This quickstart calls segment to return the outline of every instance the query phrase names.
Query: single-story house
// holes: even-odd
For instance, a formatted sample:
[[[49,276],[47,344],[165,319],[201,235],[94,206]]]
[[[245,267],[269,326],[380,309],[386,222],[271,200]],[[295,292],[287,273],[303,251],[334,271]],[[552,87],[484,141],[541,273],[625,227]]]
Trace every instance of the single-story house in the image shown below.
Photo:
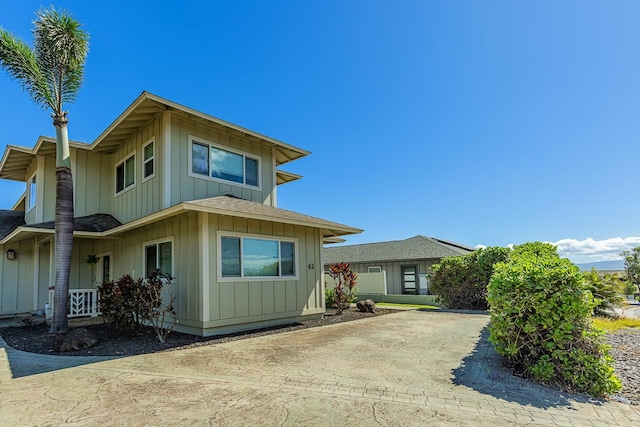
[[[425,295],[429,294],[427,273],[432,265],[438,263],[442,258],[467,254],[473,251],[473,248],[453,242],[435,238],[420,235],[403,240],[331,247],[325,247],[324,254],[325,271],[332,264],[343,262],[349,263],[351,268],[357,273],[385,273],[386,294],[402,294]]]
[[[75,226],[70,283],[70,316],[86,314],[88,300],[92,316],[96,311],[96,284],[128,274],[137,279],[157,269],[176,278],[168,287],[177,297],[174,304],[179,322],[175,330],[200,335],[211,335],[319,317],[325,312],[322,260],[323,243],[363,230],[277,207],[277,186],[300,179],[300,175],[280,170],[280,166],[308,155],[308,151],[219,119],[144,91],[118,118],[91,143],[70,142],[74,189]],[[25,191],[10,210],[0,210],[0,316],[42,311],[51,301],[54,276],[55,138],[40,137],[33,148],[8,144],[0,163],[0,178],[25,183]],[[91,270],[86,261],[92,255],[100,259]]]

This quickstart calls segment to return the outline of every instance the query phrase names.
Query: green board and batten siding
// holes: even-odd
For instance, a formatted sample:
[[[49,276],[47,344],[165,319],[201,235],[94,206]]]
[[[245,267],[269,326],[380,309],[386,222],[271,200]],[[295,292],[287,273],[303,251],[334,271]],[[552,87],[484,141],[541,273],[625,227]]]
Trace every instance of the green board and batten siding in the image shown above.
[[[33,309],[34,301],[33,295],[34,285],[33,269],[30,263],[24,262],[19,262],[18,258],[22,257],[26,259],[33,258],[34,250],[34,244],[33,240],[27,240],[7,245],[0,245],[0,284],[0,315],[13,315],[19,313],[29,312]],[[8,260],[5,254],[8,249],[13,249],[17,254],[17,259],[13,260]],[[20,289],[18,285],[20,282]]]
[[[270,205],[275,205],[273,194],[275,181],[272,161],[273,153],[271,148],[263,144],[230,134],[219,129],[204,125],[198,122],[176,114],[172,114],[171,133],[171,198],[171,206],[183,201],[193,200],[220,195],[233,195],[240,198]],[[190,136],[198,138],[203,142],[207,142],[260,157],[261,189],[252,189],[245,186],[227,184],[213,180],[196,178],[189,175]]]
[[[106,192],[113,199],[111,211],[116,218],[125,223],[135,220],[159,211],[163,208],[163,193],[162,189],[163,175],[163,148],[164,144],[162,130],[162,119],[158,118],[137,133],[112,154],[111,164],[105,174],[109,182],[109,186]],[[135,182],[133,186],[115,195],[115,167],[135,152]],[[143,182],[143,147],[150,139],[154,139],[154,160],[155,176]]]
[[[273,321],[307,315],[320,314],[324,312],[320,246],[322,240],[318,229],[308,227],[235,217],[210,214],[202,214],[209,230],[208,237],[209,257],[208,261],[209,267],[209,320],[204,323],[205,335],[207,329],[258,322]],[[297,238],[297,256],[298,280],[279,280],[218,282],[218,230],[257,236]]]

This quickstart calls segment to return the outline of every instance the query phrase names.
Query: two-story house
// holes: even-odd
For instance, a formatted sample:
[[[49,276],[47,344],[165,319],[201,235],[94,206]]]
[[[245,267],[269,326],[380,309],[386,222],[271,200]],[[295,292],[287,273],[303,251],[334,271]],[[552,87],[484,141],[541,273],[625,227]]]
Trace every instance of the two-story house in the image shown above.
[[[176,278],[170,287],[177,298],[174,304],[179,322],[176,330],[199,335],[208,335],[297,321],[303,318],[318,317],[325,313],[322,258],[323,241],[362,231],[352,227],[277,208],[277,186],[298,179],[299,175],[278,170],[279,166],[307,155],[307,151],[144,92],[91,144],[70,142],[74,181],[75,226],[70,289],[95,289],[96,283],[116,279],[125,274],[140,278],[157,269]],[[0,164],[0,178],[26,182],[26,191],[11,209],[0,212],[0,315],[31,312],[45,308],[54,279],[55,139],[40,137],[33,148],[8,145]],[[96,266],[85,263],[90,254],[100,258]]]

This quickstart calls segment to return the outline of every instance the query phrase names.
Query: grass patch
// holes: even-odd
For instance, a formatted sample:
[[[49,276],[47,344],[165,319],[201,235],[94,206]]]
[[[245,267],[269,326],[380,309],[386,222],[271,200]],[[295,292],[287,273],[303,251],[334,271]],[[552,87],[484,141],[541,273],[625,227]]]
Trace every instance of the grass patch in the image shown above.
[[[620,318],[617,319],[600,317],[593,317],[593,325],[599,329],[609,332],[614,332],[620,329],[627,328],[640,328],[640,319]]]
[[[398,306],[406,308],[425,309],[430,309],[437,310],[441,308],[437,306],[436,306],[421,304],[413,304],[397,303],[375,302],[376,306],[383,307],[391,307]]]

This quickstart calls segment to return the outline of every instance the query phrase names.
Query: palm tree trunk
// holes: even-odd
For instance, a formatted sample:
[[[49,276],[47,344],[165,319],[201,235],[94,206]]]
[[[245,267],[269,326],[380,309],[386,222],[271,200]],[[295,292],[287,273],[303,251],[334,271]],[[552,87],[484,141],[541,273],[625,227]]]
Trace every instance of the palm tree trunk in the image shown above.
[[[49,333],[54,334],[66,333],[69,329],[67,316],[68,310],[69,281],[73,241],[74,212],[73,197],[73,184],[69,148],[66,113],[54,116],[54,124],[56,128],[57,145],[56,184],[55,229],[55,282],[53,316]]]

